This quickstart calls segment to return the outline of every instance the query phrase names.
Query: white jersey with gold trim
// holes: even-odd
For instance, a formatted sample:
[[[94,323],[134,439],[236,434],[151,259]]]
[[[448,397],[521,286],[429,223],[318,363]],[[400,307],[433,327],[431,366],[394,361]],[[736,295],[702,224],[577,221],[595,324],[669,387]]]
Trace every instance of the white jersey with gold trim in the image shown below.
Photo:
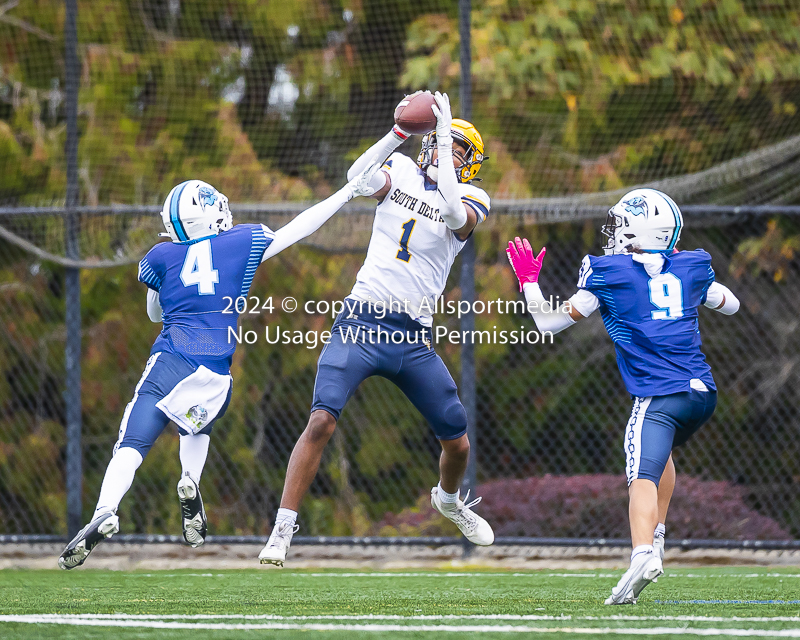
[[[413,159],[399,153],[393,153],[382,168],[391,176],[392,186],[387,196],[378,204],[366,258],[350,296],[359,300],[392,304],[395,311],[407,299],[406,311],[413,318],[428,327],[432,325],[432,314],[436,301],[441,295],[454,260],[465,244],[446,225],[439,215],[436,184],[428,181]],[[484,221],[490,210],[490,199],[484,190],[470,184],[459,184],[462,202],[471,206],[477,213],[479,222]]]

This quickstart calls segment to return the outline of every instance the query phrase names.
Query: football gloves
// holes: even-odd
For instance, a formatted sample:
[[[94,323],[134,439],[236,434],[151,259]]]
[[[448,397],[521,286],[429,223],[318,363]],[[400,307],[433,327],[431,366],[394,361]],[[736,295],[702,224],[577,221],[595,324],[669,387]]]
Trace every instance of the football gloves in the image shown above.
[[[537,283],[542,266],[543,260],[546,254],[546,250],[545,246],[535,258],[531,246],[527,239],[522,240],[517,236],[513,242],[509,241],[506,252],[510,263],[519,282],[521,292],[526,283]]]
[[[382,161],[378,155],[374,155],[364,170],[350,181],[347,186],[350,192],[348,200],[354,197],[363,196],[369,197],[373,195],[385,185],[385,177],[379,176],[375,179],[377,173],[382,165]]]
[[[431,106],[433,112],[437,119],[436,132],[437,143],[439,146],[452,144],[451,128],[453,119],[448,95],[436,91],[434,97],[436,104]]]

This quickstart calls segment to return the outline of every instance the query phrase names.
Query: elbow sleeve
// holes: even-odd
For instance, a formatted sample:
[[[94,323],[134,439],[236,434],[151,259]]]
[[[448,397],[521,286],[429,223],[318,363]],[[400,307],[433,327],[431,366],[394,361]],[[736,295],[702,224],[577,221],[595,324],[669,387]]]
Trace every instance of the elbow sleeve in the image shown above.
[[[733,315],[740,309],[740,302],[730,289],[718,282],[713,282],[709,288],[704,305],[726,315]]]
[[[466,225],[468,217],[465,206],[461,201],[458,183],[453,162],[452,145],[439,145],[438,150],[438,159],[439,165],[438,169],[437,197],[439,212],[447,227],[453,230],[461,229]]]
[[[561,332],[576,322],[570,315],[568,306],[560,305],[554,309],[551,306],[545,299],[538,284],[536,283],[526,283],[524,286],[524,293],[526,298],[528,310],[533,318],[538,330],[542,333],[549,332],[555,334]]]
[[[151,289],[148,289],[147,294],[147,312],[150,320],[155,323],[162,322],[162,308],[160,304],[160,298],[159,293]]]

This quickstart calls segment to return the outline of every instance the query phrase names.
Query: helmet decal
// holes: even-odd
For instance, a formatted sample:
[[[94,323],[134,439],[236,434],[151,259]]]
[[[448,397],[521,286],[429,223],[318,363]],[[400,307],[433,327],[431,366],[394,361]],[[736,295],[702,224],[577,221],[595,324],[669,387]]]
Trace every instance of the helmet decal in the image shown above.
[[[646,219],[649,217],[648,212],[648,204],[644,197],[637,196],[629,200],[623,202],[624,207],[627,212],[634,216],[643,215]]]
[[[208,187],[201,187],[198,191],[198,195],[200,200],[200,204],[204,209],[206,205],[207,206],[213,205],[217,202],[217,197],[216,192],[212,189]]]

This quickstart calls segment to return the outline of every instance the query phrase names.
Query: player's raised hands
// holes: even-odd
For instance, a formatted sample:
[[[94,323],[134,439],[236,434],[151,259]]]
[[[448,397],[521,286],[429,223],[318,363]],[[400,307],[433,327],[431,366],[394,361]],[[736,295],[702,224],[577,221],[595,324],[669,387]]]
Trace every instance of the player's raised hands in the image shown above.
[[[519,281],[521,292],[525,283],[537,283],[539,274],[542,267],[543,260],[546,254],[546,247],[542,248],[538,256],[534,257],[532,248],[528,240],[516,237],[514,241],[509,241],[506,251],[509,261]]]
[[[437,143],[441,143],[451,139],[452,114],[448,95],[435,91],[434,98],[436,104],[430,107],[436,117],[437,122],[436,127]]]
[[[369,197],[375,194],[382,187],[385,181],[373,180],[382,165],[379,155],[374,155],[365,169],[347,184],[351,191],[350,200],[354,197],[363,196]]]

